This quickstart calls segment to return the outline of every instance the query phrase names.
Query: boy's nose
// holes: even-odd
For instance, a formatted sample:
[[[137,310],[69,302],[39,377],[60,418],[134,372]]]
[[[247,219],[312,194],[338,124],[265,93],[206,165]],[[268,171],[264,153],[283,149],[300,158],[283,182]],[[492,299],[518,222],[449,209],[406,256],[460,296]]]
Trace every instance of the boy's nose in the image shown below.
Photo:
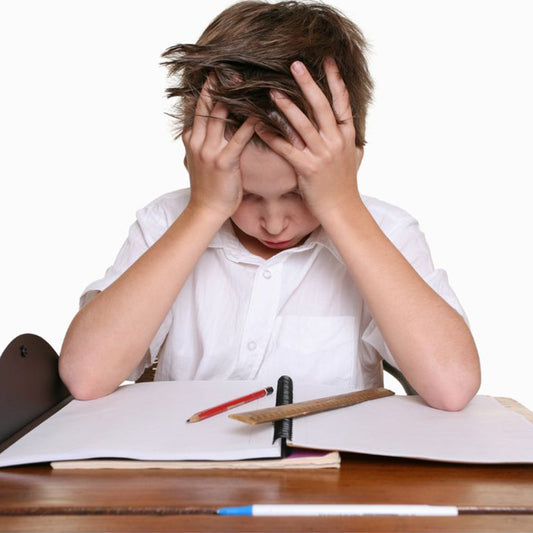
[[[268,234],[273,236],[281,234],[286,227],[286,219],[282,212],[275,211],[271,211],[264,214],[263,221],[263,227]]]

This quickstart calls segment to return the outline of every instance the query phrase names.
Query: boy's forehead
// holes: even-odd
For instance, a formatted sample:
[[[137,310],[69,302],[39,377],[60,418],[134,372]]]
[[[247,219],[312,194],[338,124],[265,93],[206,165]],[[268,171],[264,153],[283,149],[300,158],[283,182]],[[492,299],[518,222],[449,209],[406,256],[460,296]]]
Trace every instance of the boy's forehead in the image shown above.
[[[247,192],[256,194],[265,193],[283,193],[288,192],[297,188],[297,176],[292,166],[283,158],[270,149],[250,143],[248,143],[241,155],[241,161],[240,166],[243,183],[243,189]]]
[[[266,145],[259,145],[249,141],[241,153],[240,161],[242,171],[247,170],[251,173],[259,172],[269,172],[273,171],[284,172],[294,172],[292,167],[288,161],[279,155]]]

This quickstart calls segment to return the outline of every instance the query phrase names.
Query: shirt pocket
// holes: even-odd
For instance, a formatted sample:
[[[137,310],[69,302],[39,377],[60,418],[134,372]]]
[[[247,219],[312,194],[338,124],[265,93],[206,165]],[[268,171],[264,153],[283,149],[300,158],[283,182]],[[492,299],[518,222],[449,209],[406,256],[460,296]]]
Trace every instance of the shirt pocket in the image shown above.
[[[277,317],[275,329],[274,356],[278,367],[296,381],[325,384],[341,385],[353,385],[354,381],[355,335],[355,318],[351,316],[318,317],[314,316],[289,316]]]

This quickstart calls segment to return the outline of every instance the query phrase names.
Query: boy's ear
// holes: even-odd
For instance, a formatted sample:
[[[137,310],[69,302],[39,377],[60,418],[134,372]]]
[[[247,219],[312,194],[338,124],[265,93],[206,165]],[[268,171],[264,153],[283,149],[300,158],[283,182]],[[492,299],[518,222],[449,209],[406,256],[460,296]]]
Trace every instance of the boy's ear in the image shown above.
[[[183,163],[184,165],[188,172],[187,158],[188,157],[184,156]]]

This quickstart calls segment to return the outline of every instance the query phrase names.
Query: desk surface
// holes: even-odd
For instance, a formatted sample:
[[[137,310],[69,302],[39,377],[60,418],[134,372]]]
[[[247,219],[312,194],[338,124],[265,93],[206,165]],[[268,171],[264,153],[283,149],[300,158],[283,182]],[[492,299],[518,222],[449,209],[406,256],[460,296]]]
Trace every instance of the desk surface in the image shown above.
[[[401,503],[468,506],[533,507],[533,466],[482,466],[435,463],[357,455],[344,455],[341,470],[257,471],[132,470],[56,471],[45,465],[0,469],[0,531],[317,531],[533,531],[533,515],[471,515],[435,518],[405,517],[335,517],[301,518],[220,517],[206,514],[212,508],[253,503]]]
[[[54,470],[47,464],[0,469],[0,532],[36,531],[107,532],[124,531],[281,531],[409,531],[413,532],[470,531],[533,531],[533,465],[461,465],[369,456],[343,453],[341,469],[240,471],[234,470]],[[469,515],[454,517],[290,517],[224,517],[211,514],[214,509],[227,506],[247,505],[251,503],[355,503],[448,505],[464,507],[526,508],[528,513]],[[512,400],[498,398],[502,403],[533,421],[533,413]]]

